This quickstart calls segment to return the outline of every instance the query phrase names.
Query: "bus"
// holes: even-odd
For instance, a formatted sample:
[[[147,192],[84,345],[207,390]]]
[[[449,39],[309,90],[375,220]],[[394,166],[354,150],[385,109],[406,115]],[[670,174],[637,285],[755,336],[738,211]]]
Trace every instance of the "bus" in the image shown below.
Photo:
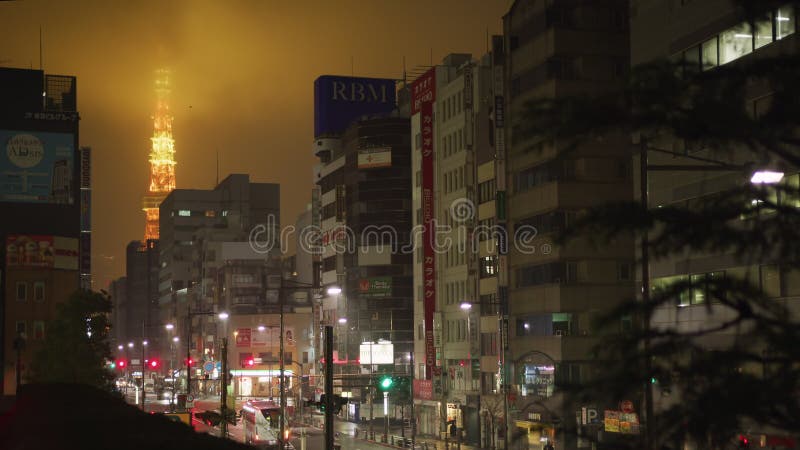
[[[245,443],[256,446],[260,448],[273,449],[279,449],[279,444],[278,439],[280,432],[280,405],[272,401],[264,400],[252,400],[245,403],[242,410],[242,419]],[[284,419],[284,435],[285,448],[293,448],[288,442],[290,435],[288,420]]]

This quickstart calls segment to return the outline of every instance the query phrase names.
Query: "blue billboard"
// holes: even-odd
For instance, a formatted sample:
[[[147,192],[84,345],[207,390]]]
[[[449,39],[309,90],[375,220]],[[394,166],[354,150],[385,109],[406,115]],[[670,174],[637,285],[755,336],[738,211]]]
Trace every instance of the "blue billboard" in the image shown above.
[[[19,202],[73,204],[75,200],[75,193],[73,192],[74,136],[68,133],[55,133],[31,131],[0,130],[0,202]]]
[[[314,127],[315,137],[327,134],[337,134],[343,132],[351,122],[364,115],[382,114],[392,112],[396,106],[396,84],[394,79],[362,78],[325,75],[317,78],[314,83]]]

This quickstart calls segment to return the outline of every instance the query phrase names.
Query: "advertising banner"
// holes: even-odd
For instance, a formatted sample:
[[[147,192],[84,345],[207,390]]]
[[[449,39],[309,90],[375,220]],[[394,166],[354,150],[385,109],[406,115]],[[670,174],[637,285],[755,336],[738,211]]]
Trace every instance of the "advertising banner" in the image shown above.
[[[419,119],[421,139],[421,199],[423,234],[423,294],[424,314],[426,379],[430,379],[432,375],[432,370],[435,365],[435,352],[433,328],[433,318],[436,302],[435,252],[433,247],[435,236],[433,228],[434,224],[434,158],[433,151],[434,141],[433,104],[435,100],[435,68],[433,68],[412,83],[412,115],[419,113]]]
[[[359,282],[359,292],[362,296],[367,297],[379,298],[382,297],[390,297],[392,294],[392,277],[374,277],[372,278],[361,279]]]
[[[368,365],[373,364],[394,364],[394,360],[393,343],[368,343],[360,344],[359,351],[359,358],[360,364]]]
[[[428,400],[433,400],[433,385],[432,380],[413,379],[413,395],[415,399]]]
[[[17,202],[73,204],[75,200],[73,190],[74,138],[72,134],[5,130],[0,130],[0,141],[2,148],[0,155],[0,201]]]
[[[50,268],[72,270],[78,270],[78,239],[61,237],[34,235],[8,235],[6,239],[6,267]]]
[[[91,147],[82,147],[80,151],[81,158],[80,185],[81,189],[86,189],[91,188]]]
[[[236,347],[251,347],[251,328],[239,328],[235,337],[236,341]]]
[[[396,82],[391,79],[363,78],[340,76],[324,75],[316,79],[314,83],[314,132],[316,137],[328,134],[338,134],[344,131],[353,121],[362,116],[384,114],[394,110],[396,103]]]
[[[357,167],[360,169],[391,167],[391,148],[387,147],[375,148],[359,150],[358,157],[358,163]]]

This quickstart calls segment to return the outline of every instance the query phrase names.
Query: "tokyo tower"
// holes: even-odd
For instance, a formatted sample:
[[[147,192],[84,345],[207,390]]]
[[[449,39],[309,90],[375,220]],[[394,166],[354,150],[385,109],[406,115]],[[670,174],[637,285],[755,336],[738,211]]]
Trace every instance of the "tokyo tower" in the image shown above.
[[[150,180],[149,189],[142,201],[142,208],[145,213],[146,222],[143,246],[147,240],[159,238],[159,205],[169,193],[176,188],[175,173],[175,157],[174,140],[172,136],[172,126],[173,118],[169,110],[170,79],[168,70],[159,68],[156,72],[155,88],[157,101],[155,114],[153,118],[153,135],[151,139],[151,148],[149,156],[150,170]]]

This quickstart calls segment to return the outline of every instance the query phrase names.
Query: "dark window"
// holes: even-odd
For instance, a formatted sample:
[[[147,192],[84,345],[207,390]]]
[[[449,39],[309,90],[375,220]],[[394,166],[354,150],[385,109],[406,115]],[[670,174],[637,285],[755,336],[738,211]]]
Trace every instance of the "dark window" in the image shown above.
[[[574,280],[576,263],[561,263],[552,263],[526,267],[520,268],[516,270],[516,283],[518,287],[536,286],[537,285],[553,283],[563,283]],[[570,266],[568,271],[567,266]]]
[[[17,282],[16,285],[16,300],[19,302],[23,302],[27,300],[27,283],[23,282]]]

